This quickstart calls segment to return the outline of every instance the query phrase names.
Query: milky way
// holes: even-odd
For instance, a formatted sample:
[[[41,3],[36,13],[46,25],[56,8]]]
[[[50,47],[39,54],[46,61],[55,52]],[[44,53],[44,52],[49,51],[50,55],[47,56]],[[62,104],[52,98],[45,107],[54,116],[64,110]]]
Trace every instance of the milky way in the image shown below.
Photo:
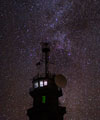
[[[60,100],[62,105],[66,106],[67,113],[64,117],[65,120],[99,120],[100,118],[100,70],[100,4],[99,0],[44,0],[11,0],[9,1],[5,0],[1,0],[0,3],[0,120],[28,120],[26,115],[28,107],[29,109],[32,105],[32,99],[28,93],[31,86],[31,80],[33,76],[37,74],[37,69],[35,65],[37,61],[41,58],[41,48],[40,43],[46,41],[51,42],[51,48],[50,61],[51,63],[50,68],[51,72],[55,72],[56,74],[61,73],[68,78],[68,82],[66,88],[63,89],[64,96]]]

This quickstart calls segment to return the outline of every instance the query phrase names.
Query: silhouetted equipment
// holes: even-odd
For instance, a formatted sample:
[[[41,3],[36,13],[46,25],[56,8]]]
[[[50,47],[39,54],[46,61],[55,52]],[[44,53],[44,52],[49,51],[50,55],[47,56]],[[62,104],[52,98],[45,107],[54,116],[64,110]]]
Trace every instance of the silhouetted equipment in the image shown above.
[[[45,73],[41,75],[42,74],[39,74],[34,77],[32,82],[33,84],[32,89],[31,87],[29,94],[30,92],[30,94],[33,98],[33,107],[27,110],[27,115],[29,116],[29,120],[63,120],[63,116],[66,112],[66,107],[59,106],[59,102],[58,98],[61,96],[62,96],[62,89],[60,88],[65,87],[66,83],[66,80],[64,76],[63,75],[59,75],[51,74],[48,69],[49,67],[49,60],[50,44],[48,43],[42,43],[42,49],[43,57],[45,61]],[[42,63],[40,62],[39,62],[35,65],[39,65]],[[61,81],[63,82],[60,82]]]

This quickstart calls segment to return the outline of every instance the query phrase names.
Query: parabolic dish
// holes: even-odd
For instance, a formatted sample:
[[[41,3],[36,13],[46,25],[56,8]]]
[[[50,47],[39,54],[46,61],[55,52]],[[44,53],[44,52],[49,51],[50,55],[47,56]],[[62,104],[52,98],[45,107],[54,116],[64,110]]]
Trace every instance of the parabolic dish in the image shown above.
[[[61,74],[59,74],[55,76],[55,82],[58,87],[63,88],[65,87],[67,83],[67,79]]]

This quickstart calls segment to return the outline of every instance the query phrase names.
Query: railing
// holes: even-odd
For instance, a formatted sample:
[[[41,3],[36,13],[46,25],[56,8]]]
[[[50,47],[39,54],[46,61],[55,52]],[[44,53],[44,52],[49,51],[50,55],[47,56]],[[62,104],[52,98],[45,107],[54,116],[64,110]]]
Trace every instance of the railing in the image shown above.
[[[45,73],[41,73],[43,74],[37,74],[37,75],[33,77],[33,81],[34,80],[41,78],[46,78]],[[48,78],[52,79],[55,74],[49,73],[48,74]]]

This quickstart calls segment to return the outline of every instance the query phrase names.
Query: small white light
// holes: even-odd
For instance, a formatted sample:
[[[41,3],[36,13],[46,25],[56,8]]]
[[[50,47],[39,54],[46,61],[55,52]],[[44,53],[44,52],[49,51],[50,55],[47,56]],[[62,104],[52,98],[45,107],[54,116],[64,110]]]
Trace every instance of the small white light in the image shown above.
[[[38,82],[35,82],[34,84],[34,88],[38,88]]]
[[[40,87],[43,87],[43,81],[40,81]]]
[[[47,84],[47,81],[44,81],[44,86],[47,86],[48,82]]]

